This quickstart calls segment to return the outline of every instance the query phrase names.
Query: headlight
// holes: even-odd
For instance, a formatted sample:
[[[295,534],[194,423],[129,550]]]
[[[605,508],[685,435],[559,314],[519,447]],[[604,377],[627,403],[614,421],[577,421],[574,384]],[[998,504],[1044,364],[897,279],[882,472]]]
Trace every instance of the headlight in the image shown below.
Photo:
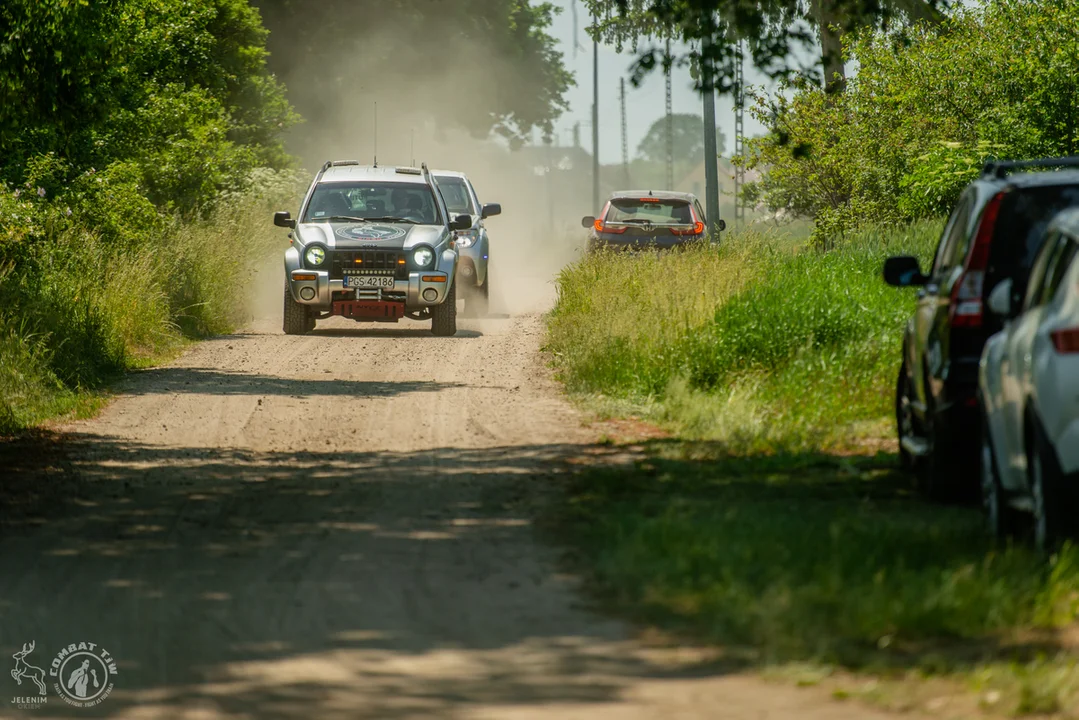
[[[413,260],[416,265],[421,268],[429,267],[434,262],[434,252],[431,248],[425,247],[420,247],[415,250],[413,256]]]
[[[479,239],[479,228],[475,228],[467,231],[461,231],[457,234],[456,243],[459,247],[468,248],[474,245]]]
[[[325,249],[316,245],[308,248],[305,253],[305,259],[308,264],[312,266],[319,266],[324,262],[326,255]]]

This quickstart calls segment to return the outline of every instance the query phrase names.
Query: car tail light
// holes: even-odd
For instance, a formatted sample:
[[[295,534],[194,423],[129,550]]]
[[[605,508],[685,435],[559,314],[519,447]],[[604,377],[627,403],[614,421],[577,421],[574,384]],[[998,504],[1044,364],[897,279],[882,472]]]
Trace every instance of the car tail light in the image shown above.
[[[703,234],[705,228],[704,223],[697,218],[695,211],[691,205],[690,210],[691,217],[694,222],[694,226],[692,229],[684,230],[671,229],[672,234],[679,236],[694,235],[699,235]]]
[[[621,234],[626,232],[627,228],[626,226],[618,227],[613,227],[607,224],[602,219],[597,219],[594,224],[595,230],[602,233],[608,233]]]
[[[983,296],[985,273],[988,266],[991,242],[995,225],[1005,193],[1001,192],[995,195],[985,207],[968,261],[962,274],[956,283],[952,292],[950,310],[950,322],[952,327],[981,327],[983,320]]]
[[[1063,354],[1079,353],[1079,328],[1069,328],[1050,332],[1050,337],[1056,351]]]

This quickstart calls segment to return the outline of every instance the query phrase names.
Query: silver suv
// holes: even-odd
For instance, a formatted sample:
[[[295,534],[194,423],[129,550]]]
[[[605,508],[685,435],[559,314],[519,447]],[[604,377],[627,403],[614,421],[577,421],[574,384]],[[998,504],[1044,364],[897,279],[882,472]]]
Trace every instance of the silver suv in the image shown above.
[[[456,332],[456,279],[459,254],[455,247],[456,233],[473,227],[469,214],[451,218],[444,201],[426,168],[361,166],[357,161],[332,161],[325,164],[314,179],[302,203],[298,219],[293,219],[288,211],[275,213],[274,224],[291,229],[290,246],[285,252],[284,333],[301,335],[314,329],[317,321],[336,315],[366,322],[396,322],[403,317],[431,321],[435,336],[453,336]]]
[[[490,240],[484,222],[487,218],[501,214],[501,205],[497,203],[480,204],[475,190],[470,180],[461,172],[433,170],[432,175],[451,213],[468,214],[472,219],[472,228],[457,232],[456,245],[460,254],[457,276],[464,302],[464,313],[471,317],[482,317],[488,314],[491,281],[490,272]]]

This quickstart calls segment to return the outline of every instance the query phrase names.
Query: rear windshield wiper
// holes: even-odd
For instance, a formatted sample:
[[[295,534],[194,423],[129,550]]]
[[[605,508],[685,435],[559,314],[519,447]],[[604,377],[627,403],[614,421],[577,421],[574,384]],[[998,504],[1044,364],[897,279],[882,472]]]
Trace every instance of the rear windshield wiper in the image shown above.
[[[617,223],[628,224],[634,223],[647,224],[655,224],[651,221],[644,219],[631,218],[622,220],[612,221],[610,222],[617,224]]]
[[[367,221],[402,223],[413,224],[421,224],[416,221],[410,219],[398,217],[387,216],[383,217],[376,217],[366,218]]]

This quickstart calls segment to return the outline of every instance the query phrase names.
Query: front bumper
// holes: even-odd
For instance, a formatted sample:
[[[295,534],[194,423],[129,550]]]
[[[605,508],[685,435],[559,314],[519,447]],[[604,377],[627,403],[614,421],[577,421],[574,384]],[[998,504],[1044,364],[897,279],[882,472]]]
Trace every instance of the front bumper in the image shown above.
[[[433,270],[409,271],[408,280],[395,278],[393,288],[382,288],[376,293],[372,290],[345,288],[343,279],[331,278],[329,270],[311,270],[300,267],[299,254],[294,247],[288,249],[285,259],[286,276],[292,296],[295,301],[322,311],[333,312],[334,303],[352,299],[361,300],[377,294],[380,300],[404,300],[406,309],[418,309],[440,305],[445,300],[454,280],[457,263],[457,254],[451,250],[446,250],[439,256]]]

